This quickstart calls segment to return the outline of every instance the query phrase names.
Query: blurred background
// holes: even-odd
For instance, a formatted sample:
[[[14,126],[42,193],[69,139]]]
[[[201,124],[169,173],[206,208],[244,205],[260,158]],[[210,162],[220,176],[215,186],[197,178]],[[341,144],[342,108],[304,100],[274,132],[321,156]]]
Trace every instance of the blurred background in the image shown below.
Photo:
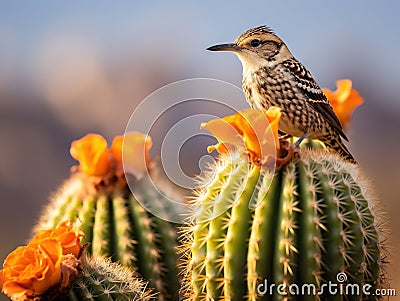
[[[321,86],[334,89],[336,79],[351,78],[354,87],[365,98],[365,103],[355,111],[348,133],[351,143],[349,147],[359,162],[366,177],[370,178],[387,216],[386,226],[390,231],[389,241],[392,260],[390,275],[393,287],[400,293],[400,266],[397,261],[400,255],[400,204],[398,191],[400,183],[399,155],[400,119],[399,79],[400,61],[399,17],[400,1],[377,2],[368,0],[348,1],[238,1],[226,3],[205,0],[197,3],[186,1],[135,1],[55,1],[2,1],[0,8],[0,262],[12,250],[30,238],[31,229],[50,196],[67,177],[74,162],[69,155],[69,142],[90,132],[101,133],[111,142],[113,136],[123,133],[132,111],[151,92],[174,81],[197,77],[210,77],[241,86],[241,64],[233,54],[210,53],[205,50],[209,45],[233,41],[237,35],[251,27],[264,24],[269,25],[286,42],[293,53],[313,74]],[[206,153],[206,149],[193,144],[182,149],[182,161],[187,173],[195,173],[198,163],[192,158]],[[173,115],[179,120],[180,113],[187,115],[191,108],[187,106]],[[163,138],[153,137],[154,142]]]

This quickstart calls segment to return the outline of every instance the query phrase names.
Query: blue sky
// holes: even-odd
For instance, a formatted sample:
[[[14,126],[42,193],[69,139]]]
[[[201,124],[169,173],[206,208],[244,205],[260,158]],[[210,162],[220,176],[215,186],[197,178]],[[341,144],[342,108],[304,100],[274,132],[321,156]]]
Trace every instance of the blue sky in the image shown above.
[[[7,58],[6,69],[13,81],[23,79],[29,81],[35,77],[33,66],[43,43],[47,40],[59,36],[77,35],[93,44],[100,56],[106,60],[118,59],[119,56],[149,53],[168,60],[171,56],[177,64],[187,69],[188,75],[216,77],[237,83],[241,80],[236,75],[240,69],[239,61],[229,55],[211,55],[204,50],[210,44],[232,40],[243,31],[253,26],[264,24],[271,26],[286,42],[294,54],[310,69],[322,85],[333,85],[333,81],[340,77],[353,76],[353,80],[357,83],[355,76],[359,74],[364,85],[373,84],[382,88],[385,100],[398,107],[398,101],[392,98],[398,93],[394,89],[397,83],[397,70],[400,70],[400,61],[395,54],[400,52],[400,41],[398,37],[400,4],[395,1],[378,2],[374,1],[238,1],[232,2],[196,1],[152,1],[150,5],[143,1],[114,1],[111,6],[110,1],[96,1],[96,4],[88,1],[48,1],[34,2],[0,1],[0,37],[4,42],[0,47],[0,55]]]

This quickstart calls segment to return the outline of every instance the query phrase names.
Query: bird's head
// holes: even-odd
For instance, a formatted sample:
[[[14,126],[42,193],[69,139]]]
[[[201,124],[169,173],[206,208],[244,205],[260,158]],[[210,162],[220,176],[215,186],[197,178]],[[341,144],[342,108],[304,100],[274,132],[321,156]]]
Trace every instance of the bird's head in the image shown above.
[[[206,49],[212,51],[228,51],[233,52],[238,56],[242,63],[244,72],[259,68],[262,66],[267,66],[272,67],[278,63],[292,57],[292,55],[283,41],[266,26],[260,26],[248,30],[240,35],[233,43],[216,45]]]

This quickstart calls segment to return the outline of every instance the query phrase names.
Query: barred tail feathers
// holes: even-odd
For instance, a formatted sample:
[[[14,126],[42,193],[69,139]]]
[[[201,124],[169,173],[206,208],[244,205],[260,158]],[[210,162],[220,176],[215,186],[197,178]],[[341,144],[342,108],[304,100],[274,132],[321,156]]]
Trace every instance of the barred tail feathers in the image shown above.
[[[334,152],[337,153],[347,161],[354,164],[357,164],[357,162],[353,156],[347,148],[339,136],[336,137],[338,138],[332,139],[332,138],[324,142],[330,152]]]

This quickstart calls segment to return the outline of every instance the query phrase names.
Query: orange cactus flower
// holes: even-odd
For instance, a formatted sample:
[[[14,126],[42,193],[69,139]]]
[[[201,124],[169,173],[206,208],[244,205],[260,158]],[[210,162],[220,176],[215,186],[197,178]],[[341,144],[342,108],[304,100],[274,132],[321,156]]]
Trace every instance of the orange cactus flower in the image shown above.
[[[128,172],[138,176],[147,170],[148,165],[149,161],[149,151],[152,145],[152,140],[150,136],[137,132],[130,132],[123,135],[115,137],[112,143],[111,152],[115,161],[119,163],[122,163],[124,157],[124,169]]]
[[[350,123],[352,113],[358,106],[362,104],[364,100],[356,90],[352,89],[352,81],[347,79],[343,79],[336,82],[337,87],[337,91],[332,91],[328,89],[323,89],[325,94],[332,106],[341,123],[344,128]]]
[[[41,241],[45,239],[51,238],[55,239],[61,243],[62,251],[62,255],[71,254],[78,258],[81,252],[82,248],[80,241],[84,234],[79,227],[81,223],[73,223],[72,220],[68,220],[59,224],[55,229],[43,230],[36,234],[32,240],[28,245],[35,247],[40,245]]]
[[[234,115],[227,116],[223,118],[214,119],[207,122],[201,124],[201,129],[205,129],[212,133],[216,137],[218,141],[217,145],[212,145],[207,148],[207,150],[209,153],[216,149],[220,154],[225,154],[229,152],[228,148],[229,149],[237,149],[245,147],[243,139],[241,135],[243,133],[237,127],[235,121],[242,116],[238,112]]]
[[[268,111],[264,111],[251,109],[246,109],[238,112],[234,115],[229,116],[219,119],[215,119],[201,125],[201,128],[208,130],[218,139],[218,145],[208,147],[209,153],[214,149],[221,153],[227,153],[230,148],[240,149],[244,147],[249,155],[250,159],[254,164],[259,165],[263,163],[268,156],[276,156],[276,152],[279,150],[278,127],[281,114],[281,110],[277,107],[271,107]]]
[[[41,240],[37,246],[23,246],[19,247],[9,254],[5,260],[1,274],[1,290],[14,300],[32,300],[34,295],[42,295],[49,288],[57,284],[61,279],[61,272],[62,248],[60,242],[55,239],[48,238]]]
[[[101,176],[105,175],[109,171],[111,164],[110,159],[110,155],[109,151],[107,147],[107,142],[101,135],[95,134],[88,134],[80,139],[73,141],[71,145],[70,152],[71,156],[75,159],[80,162],[80,169],[85,173],[90,176]]]

